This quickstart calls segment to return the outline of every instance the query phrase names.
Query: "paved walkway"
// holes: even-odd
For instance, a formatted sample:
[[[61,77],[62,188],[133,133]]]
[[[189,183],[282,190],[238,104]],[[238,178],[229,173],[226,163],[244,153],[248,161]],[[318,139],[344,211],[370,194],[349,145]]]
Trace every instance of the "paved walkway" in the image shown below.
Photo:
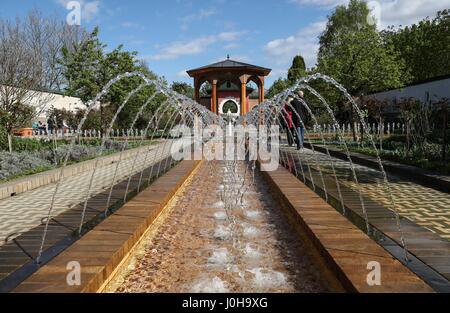
[[[388,175],[391,190],[397,209],[401,215],[421,226],[437,234],[441,237],[450,240],[450,195],[446,193],[411,182],[394,175]],[[365,196],[390,208],[390,198],[382,182],[382,176],[380,172],[364,166],[354,164],[355,169],[359,181],[358,185],[354,183],[349,162],[341,160],[336,158],[332,158],[340,183],[356,191],[361,190]],[[311,150],[305,149],[298,153],[305,167],[309,163],[313,168],[317,169],[317,163],[327,177],[333,174],[329,157],[325,154],[317,152],[313,153]],[[292,152],[295,151],[291,148],[287,148]]]
[[[55,184],[50,184],[18,195],[15,197],[0,200],[0,246],[4,245],[4,239],[9,235],[13,233],[22,233],[35,227],[41,223],[41,219],[47,216],[48,212],[55,189]],[[64,178],[57,195],[52,215],[55,216],[84,201],[86,196],[93,170],[90,170],[71,177]],[[129,175],[137,173],[150,166],[170,154],[170,143],[142,147],[133,170],[134,156],[130,158],[122,160],[119,165],[115,179],[116,182],[126,179]],[[95,174],[90,194],[92,196],[109,189],[113,180],[114,174],[118,163],[114,163],[98,168]],[[147,158],[146,157],[147,151],[149,151]]]

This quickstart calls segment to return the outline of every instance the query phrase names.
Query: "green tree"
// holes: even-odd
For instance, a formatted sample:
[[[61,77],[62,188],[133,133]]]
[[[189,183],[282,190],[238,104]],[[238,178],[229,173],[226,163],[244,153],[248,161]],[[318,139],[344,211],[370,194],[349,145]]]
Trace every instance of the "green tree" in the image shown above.
[[[320,45],[318,57],[318,71],[332,77],[342,84],[355,99],[359,99],[363,96],[377,91],[402,87],[409,79],[404,62],[392,46],[386,43],[380,33],[376,30],[376,26],[367,24],[367,18],[369,11],[366,2],[359,0],[351,0],[347,6],[338,6],[329,18],[326,29],[320,38]],[[357,118],[352,106],[344,103],[334,102],[337,110],[349,110],[347,115],[353,127],[353,121]],[[337,94],[328,95],[334,99],[340,99]],[[336,115],[345,115],[344,112],[337,112]],[[355,130],[353,131],[354,140],[356,138]]]
[[[283,91],[289,87],[288,81],[285,79],[280,78],[276,80],[268,90],[266,94],[266,96],[268,99],[272,98],[279,93]]]
[[[402,87],[408,77],[405,73],[405,64],[390,44],[386,46],[383,38],[374,25],[369,25],[366,21],[369,11],[365,2],[358,0],[350,0],[348,7],[338,6],[330,18],[325,31],[320,38],[320,44],[318,59],[318,68],[320,72],[331,76],[344,85],[351,94],[357,97],[377,91],[392,88]]]
[[[305,63],[304,58],[300,55],[298,55],[294,57],[291,68],[289,69],[287,77],[288,81],[291,85],[293,84],[299,79],[303,77],[307,76],[306,64]]]
[[[54,97],[51,93],[44,93],[40,91],[52,88],[57,88],[60,80],[59,66],[55,60],[59,54],[59,45],[63,42],[77,42],[78,38],[72,28],[57,20],[44,18],[39,12],[34,10],[24,19],[18,17],[14,20],[8,20],[0,17],[0,128],[6,129],[9,152],[12,151],[12,137],[14,131],[31,125],[32,120],[43,112]]]
[[[99,29],[96,27],[87,39],[77,44],[73,45],[72,49],[66,46],[62,47],[62,56],[60,62],[64,68],[64,74],[66,81],[66,87],[65,91],[66,95],[78,97],[85,103],[94,98],[97,93],[100,92],[101,84],[99,74],[100,65],[104,57],[103,50],[106,47],[99,41],[98,37]]]
[[[171,86],[171,89],[189,98],[194,99],[194,89],[191,85],[184,82],[173,82]]]
[[[288,71],[287,77],[286,79],[280,78],[276,80],[268,90],[266,96],[267,98],[271,98],[293,85],[297,80],[308,75],[304,59],[301,55],[298,55],[293,58],[292,64]]]
[[[65,70],[64,72],[67,82],[66,94],[72,96],[77,96],[85,103],[94,98],[109,81],[121,74],[127,72],[140,71],[148,77],[152,79],[157,79],[157,76],[150,71],[145,63],[138,60],[136,52],[124,51],[122,44],[108,53],[105,52],[106,45],[102,44],[98,38],[99,30],[96,27],[87,40],[85,40],[71,49],[63,48],[63,56],[61,62]],[[112,85],[109,91],[100,101],[100,106],[99,111],[100,119],[99,123],[104,131],[111,120],[113,116],[125,99],[129,93],[143,83],[142,79],[137,76],[123,79]],[[142,90],[128,101],[126,109],[122,110],[119,115],[116,123],[116,127],[121,128],[129,128],[139,110],[140,106],[156,91],[152,85]],[[149,109],[145,110],[138,124],[145,124],[144,118],[149,116],[155,103],[153,101]]]
[[[394,49],[401,57],[405,61],[414,82],[420,81],[440,76],[447,75],[450,73],[450,49],[447,48],[450,46],[450,10],[444,10],[437,13],[437,16],[433,19],[427,18],[416,24],[398,29],[391,27],[383,33],[385,41],[393,45]]]

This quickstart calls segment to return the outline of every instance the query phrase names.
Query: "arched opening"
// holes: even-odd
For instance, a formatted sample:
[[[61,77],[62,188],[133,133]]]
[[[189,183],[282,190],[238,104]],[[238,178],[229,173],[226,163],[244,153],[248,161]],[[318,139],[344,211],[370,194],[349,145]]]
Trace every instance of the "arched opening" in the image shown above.
[[[225,99],[220,103],[219,108],[219,113],[223,115],[224,114],[230,114],[234,116],[239,116],[240,114],[240,107],[238,102],[234,99]]]
[[[195,88],[198,88],[198,99],[196,99],[199,103],[208,109],[212,111],[212,85],[208,80],[204,79],[200,80],[198,86]]]
[[[248,89],[249,93],[247,95],[248,99],[246,100],[248,101],[247,106],[246,112],[248,112],[252,110],[252,109],[263,101],[264,87],[263,83],[259,77],[255,76],[251,76],[248,80],[246,85]]]

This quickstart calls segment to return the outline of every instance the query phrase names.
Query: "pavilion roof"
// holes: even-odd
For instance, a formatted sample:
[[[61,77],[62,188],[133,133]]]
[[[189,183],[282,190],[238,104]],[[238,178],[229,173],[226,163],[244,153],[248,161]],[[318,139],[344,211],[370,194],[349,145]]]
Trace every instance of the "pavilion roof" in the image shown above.
[[[205,66],[190,70],[187,71],[188,75],[192,77],[196,76],[196,74],[206,72],[212,71],[233,69],[234,70],[238,69],[245,70],[249,70],[255,72],[260,72],[261,75],[267,76],[271,71],[271,69],[241,62],[233,60],[228,59],[215,63]]]

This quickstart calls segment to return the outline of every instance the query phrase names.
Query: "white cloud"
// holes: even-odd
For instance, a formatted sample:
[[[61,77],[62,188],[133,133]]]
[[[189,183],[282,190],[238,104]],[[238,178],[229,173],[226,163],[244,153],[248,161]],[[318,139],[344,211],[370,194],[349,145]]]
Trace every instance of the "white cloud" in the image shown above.
[[[399,25],[407,26],[417,22],[427,17],[434,17],[438,11],[450,8],[450,0],[400,0],[390,1],[384,0],[382,1],[378,1],[380,4],[380,21],[382,28],[392,25],[398,26]]]
[[[226,50],[231,50],[239,48],[241,46],[237,43],[231,43],[224,46],[225,51]]]
[[[82,17],[83,15],[85,19],[90,20],[96,15],[97,15],[99,11],[100,1],[90,1],[92,2],[87,2],[82,5]]]
[[[131,22],[126,21],[128,22],[122,22],[121,25],[122,27],[127,28],[138,28],[141,26],[137,23]]]
[[[318,21],[300,30],[297,34],[284,38],[272,40],[265,45],[264,50],[266,54],[270,59],[274,60],[277,65],[286,65],[292,62],[293,57],[299,54],[303,55],[307,67],[313,67],[316,62],[316,57],[319,46],[318,41],[318,37],[325,28],[326,24],[326,21]]]
[[[286,69],[273,69],[269,75],[268,77],[269,79],[273,79],[275,80],[281,77],[286,77],[288,72]]]
[[[301,5],[320,6],[324,6],[328,7],[329,6],[333,6],[347,2],[347,0],[290,0],[290,2],[295,3]]]
[[[246,56],[242,55],[231,55],[230,58],[236,61],[246,63],[250,63],[252,62],[250,58]]]
[[[204,51],[211,45],[218,42],[231,42],[238,39],[244,32],[225,32],[213,35],[196,38],[192,40],[188,41],[178,41],[170,43],[167,46],[160,48],[158,53],[154,55],[147,57],[152,60],[164,60],[175,59],[181,56],[186,55],[194,55],[202,53]]]
[[[189,76],[186,71],[187,70],[183,70],[177,73],[177,77],[184,78],[189,78]]]
[[[376,0],[374,1],[370,0],[366,2],[371,4],[375,3],[379,7],[380,11],[377,17],[379,18],[379,26],[382,28],[392,25],[398,26],[399,25],[407,26],[417,22],[427,17],[431,17],[435,16],[437,11],[450,8],[450,0]],[[327,8],[331,8],[340,4],[347,4],[349,0],[290,0],[290,2],[306,6],[314,6]]]
[[[199,12],[182,17],[178,19],[181,23],[181,29],[184,31],[188,30],[191,23],[197,21],[201,21],[206,19],[216,14],[216,10],[212,9],[201,9]]]
[[[246,63],[251,63],[252,61],[248,56],[242,55],[229,55],[231,60]],[[220,62],[224,60],[225,59],[224,57],[220,57],[211,62],[212,63]]]
[[[214,36],[203,37],[197,38],[187,42],[183,42],[179,41],[171,43],[167,46],[161,49],[158,54],[150,56],[150,59],[155,60],[162,60],[175,59],[183,55],[194,55],[203,52],[206,48],[218,39]]]
[[[238,39],[244,34],[247,32],[245,31],[237,32],[233,32],[229,31],[231,32],[223,32],[221,33],[217,36],[219,40],[224,41],[234,41]]]
[[[99,13],[100,9],[100,0],[91,1],[79,0],[78,1],[81,6],[81,19],[84,20],[82,19],[89,21],[91,20]],[[58,3],[62,6],[67,9],[67,4],[72,0],[57,0]]]

